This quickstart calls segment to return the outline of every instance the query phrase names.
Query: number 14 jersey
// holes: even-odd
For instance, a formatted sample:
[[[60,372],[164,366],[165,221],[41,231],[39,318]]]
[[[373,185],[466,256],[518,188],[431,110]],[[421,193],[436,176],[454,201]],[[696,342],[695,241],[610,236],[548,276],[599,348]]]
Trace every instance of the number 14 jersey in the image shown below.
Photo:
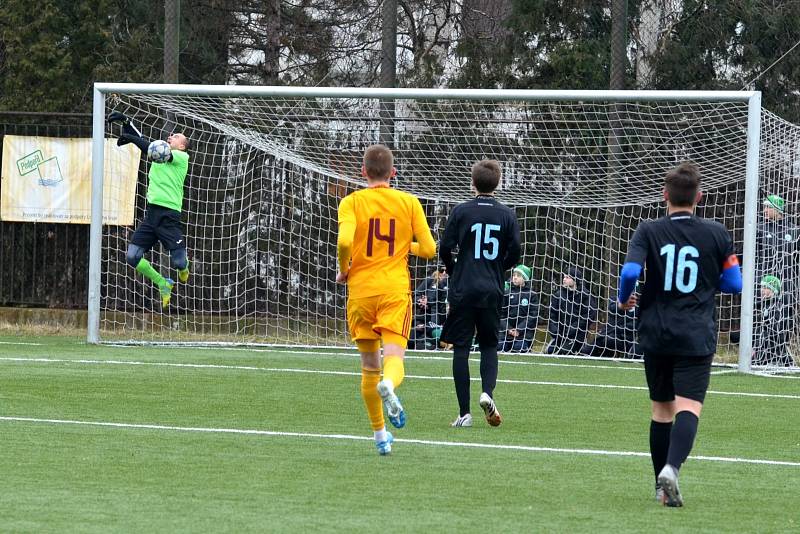
[[[699,218],[687,211],[674,213],[659,219],[640,223],[631,241],[625,262],[642,265],[646,270],[646,279],[639,301],[639,340],[642,350],[647,354],[666,354],[680,356],[706,356],[715,353],[717,341],[716,293],[719,287],[722,272],[734,255],[732,240],[726,228],[718,222]]]
[[[397,293],[410,294],[410,274],[408,268],[408,255],[412,249],[412,243],[416,236],[421,251],[430,251],[430,255],[435,254],[435,244],[423,209],[418,199],[413,195],[388,187],[368,187],[350,194],[341,201],[338,212],[339,231],[355,228],[352,241],[351,260],[347,284],[350,299]]]

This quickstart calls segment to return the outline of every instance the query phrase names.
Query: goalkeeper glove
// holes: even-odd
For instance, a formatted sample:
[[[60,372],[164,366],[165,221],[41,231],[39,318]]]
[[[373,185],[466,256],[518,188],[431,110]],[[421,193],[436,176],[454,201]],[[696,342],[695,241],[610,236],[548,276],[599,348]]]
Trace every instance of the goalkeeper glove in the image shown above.
[[[112,123],[115,122],[122,122],[123,124],[127,124],[131,121],[127,116],[122,113],[117,111],[113,111],[113,112],[109,114],[107,121]]]

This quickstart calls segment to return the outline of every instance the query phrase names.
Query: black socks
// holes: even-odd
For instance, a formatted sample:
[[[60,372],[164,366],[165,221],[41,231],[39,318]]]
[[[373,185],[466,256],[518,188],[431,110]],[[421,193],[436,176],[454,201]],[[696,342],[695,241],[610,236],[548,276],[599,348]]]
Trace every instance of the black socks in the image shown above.
[[[491,397],[493,397],[493,392],[496,386],[498,371],[498,363],[497,344],[480,348],[481,357],[480,362],[480,371],[482,383],[482,391],[487,393]]]
[[[650,450],[655,476],[657,477],[660,472],[666,464],[670,445],[670,438],[673,422],[658,422],[651,419],[650,426]]]
[[[678,470],[687,458],[692,449],[697,431],[699,419],[696,415],[688,411],[681,411],[676,415],[674,423],[671,430],[669,450],[667,458],[667,462]]]
[[[452,365],[453,377],[459,406],[460,416],[470,413],[470,386],[469,355],[470,349],[467,345],[466,347],[454,347],[454,355]]]

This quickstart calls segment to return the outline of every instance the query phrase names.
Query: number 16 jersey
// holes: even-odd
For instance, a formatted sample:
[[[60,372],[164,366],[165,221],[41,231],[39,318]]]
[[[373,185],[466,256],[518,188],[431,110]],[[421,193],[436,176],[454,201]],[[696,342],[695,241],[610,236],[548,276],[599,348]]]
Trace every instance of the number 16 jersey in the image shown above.
[[[726,228],[718,222],[700,218],[687,211],[680,211],[659,219],[640,223],[631,241],[625,262],[642,265],[646,270],[646,280],[639,301],[639,342],[644,354],[666,354],[678,356],[706,356],[715,353],[717,341],[716,293],[719,287],[720,277],[728,262],[735,261],[732,240]]]

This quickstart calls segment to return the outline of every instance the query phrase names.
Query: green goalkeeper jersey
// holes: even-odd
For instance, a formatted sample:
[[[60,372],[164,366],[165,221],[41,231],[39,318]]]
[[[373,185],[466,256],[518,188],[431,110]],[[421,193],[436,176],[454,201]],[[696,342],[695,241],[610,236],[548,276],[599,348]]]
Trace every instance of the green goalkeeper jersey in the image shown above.
[[[182,211],[183,189],[184,183],[188,170],[189,157],[187,153],[179,150],[172,150],[172,161],[164,163],[152,163],[149,172],[149,183],[147,191],[147,199],[148,203],[172,209],[178,211]]]

